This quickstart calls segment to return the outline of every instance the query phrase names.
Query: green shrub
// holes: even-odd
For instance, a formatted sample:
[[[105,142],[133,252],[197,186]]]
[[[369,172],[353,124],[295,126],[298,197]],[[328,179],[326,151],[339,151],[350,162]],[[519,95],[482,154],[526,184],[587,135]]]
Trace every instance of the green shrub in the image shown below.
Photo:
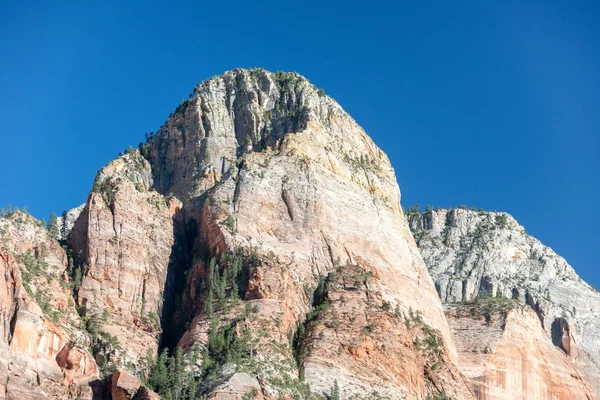
[[[508,219],[506,214],[498,214],[500,215],[496,215],[495,219],[497,224],[502,228],[506,228],[507,227]]]
[[[58,239],[59,237],[59,229],[56,215],[55,213],[51,213],[48,220],[46,227],[51,237],[55,238],[53,239]]]

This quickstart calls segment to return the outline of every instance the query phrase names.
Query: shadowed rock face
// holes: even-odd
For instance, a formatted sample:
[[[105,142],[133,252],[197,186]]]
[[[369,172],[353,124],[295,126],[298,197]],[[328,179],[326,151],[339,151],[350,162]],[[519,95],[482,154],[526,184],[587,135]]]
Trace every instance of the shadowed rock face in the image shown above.
[[[526,305],[534,312],[547,337],[569,357],[581,375],[588,378],[597,396],[600,389],[600,294],[581,279],[563,258],[531,236],[510,215],[503,213],[466,210],[462,209],[440,210],[423,213],[413,213],[409,215],[410,225],[442,301],[451,302],[471,301],[476,298],[495,297],[513,298]]]

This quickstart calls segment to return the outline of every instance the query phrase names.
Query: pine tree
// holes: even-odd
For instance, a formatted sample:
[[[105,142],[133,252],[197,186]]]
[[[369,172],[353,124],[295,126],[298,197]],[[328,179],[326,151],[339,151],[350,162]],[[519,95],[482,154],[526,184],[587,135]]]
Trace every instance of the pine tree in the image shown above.
[[[226,301],[226,292],[227,282],[226,273],[224,270],[223,273],[219,282],[218,290],[218,296],[223,306]]]
[[[59,232],[57,218],[55,213],[51,213],[51,214],[47,223],[46,227],[49,233],[54,239],[58,239],[59,235]]]
[[[160,394],[165,394],[170,386],[169,361],[168,349],[165,348],[158,358],[156,362],[151,369],[149,376],[149,384],[151,388]]]
[[[74,266],[73,259],[69,251],[68,256],[68,261],[67,274],[71,277],[73,277],[74,271]]]
[[[330,400],[340,400],[340,395],[338,381],[336,380],[335,379],[333,388],[332,388],[330,396],[329,395]]]
[[[320,274],[319,279],[319,281],[316,289],[314,293],[313,305],[317,306],[323,303],[324,303],[327,298],[327,284],[324,276]]]
[[[82,275],[81,268],[76,268],[75,270],[74,277],[73,282],[74,280],[74,288],[76,291],[80,289],[82,282]]]
[[[212,289],[209,289],[209,292],[206,300],[204,306],[204,310],[208,317],[212,317],[213,315],[214,309],[213,307],[214,297]]]

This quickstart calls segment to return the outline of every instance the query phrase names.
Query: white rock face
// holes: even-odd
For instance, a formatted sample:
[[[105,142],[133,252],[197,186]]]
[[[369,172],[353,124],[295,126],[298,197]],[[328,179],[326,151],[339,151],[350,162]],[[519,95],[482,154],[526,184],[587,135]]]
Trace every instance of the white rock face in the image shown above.
[[[59,229],[59,240],[66,240],[74,225],[85,206],[85,202],[79,206],[71,209],[65,212],[62,217],[57,217],[57,222]]]
[[[440,296],[444,302],[460,302],[469,301],[477,297],[499,296],[518,299],[535,310],[542,325],[554,343],[565,351],[588,377],[596,393],[600,392],[600,293],[582,280],[565,260],[535,238],[527,234],[524,228],[511,216],[505,213],[477,211],[458,209],[446,210],[439,209],[423,213],[409,213],[410,226]]]
[[[248,287],[241,300],[251,301],[265,318],[246,318],[243,323],[247,331],[260,331],[261,344],[254,346],[264,359],[256,373],[264,382],[261,387],[276,387],[278,369],[292,368],[288,376],[303,376],[314,394],[327,396],[337,378],[343,398],[375,398],[374,392],[382,398],[422,399],[443,392],[455,399],[472,399],[472,394],[457,368],[457,356],[440,302],[400,208],[400,193],[392,166],[386,156],[359,125],[337,103],[296,73],[272,73],[261,70],[234,70],[199,84],[188,101],[183,102],[146,146],[152,168],[154,187],[164,195],[172,194],[183,202],[183,213],[197,221],[200,246],[214,253],[241,249],[264,260],[240,286]],[[324,323],[313,321],[297,347],[306,346],[306,355],[297,365],[290,344],[290,337],[313,307],[309,291],[318,285],[319,276],[332,277],[345,265],[346,287],[370,275],[373,280],[334,299],[332,290],[331,308],[319,316]],[[425,361],[402,320],[390,311],[407,314],[417,311],[426,325],[440,334],[443,367],[425,371]],[[190,304],[208,301],[196,288],[207,261],[196,258],[193,263],[197,266],[188,276]],[[200,334],[207,321],[201,311],[194,318],[181,344],[205,346]],[[278,398],[299,398],[300,394],[280,385]]]

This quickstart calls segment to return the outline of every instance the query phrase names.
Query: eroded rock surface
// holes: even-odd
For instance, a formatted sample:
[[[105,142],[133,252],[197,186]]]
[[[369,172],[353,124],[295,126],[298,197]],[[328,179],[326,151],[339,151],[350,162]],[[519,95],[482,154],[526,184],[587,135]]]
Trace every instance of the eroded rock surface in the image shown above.
[[[157,352],[164,291],[174,239],[173,219],[181,205],[175,198],[166,198],[152,189],[152,178],[150,166],[136,149],[111,162],[99,172],[87,202],[69,235],[69,242],[73,250],[73,255],[81,270],[81,285],[77,292],[77,298],[84,314],[99,323],[102,335],[117,339],[112,345],[121,355],[120,359],[134,363],[149,352]]]
[[[0,355],[0,392],[18,398],[109,397],[121,399],[157,399],[159,395],[142,385],[143,381],[162,395],[174,388],[187,398],[234,399],[316,399],[339,393],[340,399],[461,399],[514,397],[540,399],[592,398],[585,379],[594,380],[599,349],[593,349],[599,311],[596,294],[559,257],[525,234],[510,216],[444,210],[410,216],[413,233],[400,206],[400,192],[389,159],[338,104],[298,74],[253,70],[234,70],[202,82],[146,143],[126,152],[100,170],[85,205],[69,211],[59,220],[60,236],[69,247],[68,253],[38,225],[34,230],[15,225],[16,220],[0,219],[4,241],[0,250],[0,309],[2,315]],[[490,317],[450,310],[451,332],[438,293],[444,301],[464,301],[503,294],[529,306]],[[173,358],[154,360],[160,347],[171,349]],[[516,349],[529,346],[520,360]],[[519,380],[526,397],[518,397]],[[433,281],[420,252],[429,263]]]
[[[552,343],[543,330],[535,312],[528,307],[508,299],[491,298],[468,303],[452,303],[445,306],[447,316],[459,354],[463,374],[470,380],[478,399],[492,400],[515,399],[565,400],[578,399],[587,400],[596,398],[587,379],[577,368],[570,357]]]
[[[67,393],[90,399],[88,383],[98,377],[96,364],[85,348],[87,341],[86,335],[80,331],[81,324],[71,293],[71,283],[67,275],[67,255],[57,241],[51,237],[42,224],[26,213],[17,211],[0,219],[0,314],[2,318],[0,328],[0,392],[4,398],[12,399],[35,398],[50,398],[63,399]]]
[[[64,212],[63,215],[57,218],[58,231],[58,235],[60,240],[66,240],[71,231],[84,208],[85,207],[85,203],[77,207]]]
[[[513,217],[505,213],[453,209],[449,210],[438,209],[423,213],[413,213],[409,215],[411,228],[442,300],[446,302],[470,301],[476,298],[495,297],[513,298],[530,307],[536,314],[546,336],[570,358],[580,373],[588,378],[597,396],[600,392],[600,293],[582,280],[565,260],[526,232]]]
[[[460,400],[472,396],[456,367],[458,358],[436,293],[399,206],[400,195],[394,172],[386,156],[342,108],[298,74],[272,74],[262,70],[235,70],[202,83],[147,144],[156,188],[162,193],[174,193],[198,224],[199,244],[212,256],[235,251],[244,255],[243,270],[248,272],[241,298],[256,308],[256,317],[238,317],[230,322],[244,307],[212,305],[223,329],[243,330],[256,341],[246,366],[260,378],[262,391],[278,395],[305,392],[280,383],[289,380],[296,383],[301,373],[315,394],[329,394],[336,379],[347,398],[380,395],[384,398],[425,398],[427,394],[444,392]],[[311,293],[321,276],[330,276],[346,265],[371,273],[368,292],[351,306],[341,302],[334,306],[336,315],[345,315],[343,322],[322,329],[322,334],[311,338],[311,351],[305,360],[295,361],[290,339],[312,309]],[[410,363],[423,357],[394,317],[386,317],[378,334],[364,331],[369,312],[385,303],[399,314],[419,313],[422,323],[438,334],[447,374],[437,369],[425,370],[422,362]],[[198,312],[181,344],[190,347],[190,342],[206,349],[210,319],[205,315],[208,292],[202,290],[202,281],[206,281],[208,258],[196,255],[188,278],[186,299]],[[389,338],[403,338],[408,347],[398,346]],[[379,305],[366,304],[371,295],[376,297]],[[400,372],[400,365],[411,366],[411,372]],[[366,348],[359,358],[355,353],[355,347]],[[232,288],[228,282],[224,292],[230,297]],[[382,357],[366,356],[379,351]]]

